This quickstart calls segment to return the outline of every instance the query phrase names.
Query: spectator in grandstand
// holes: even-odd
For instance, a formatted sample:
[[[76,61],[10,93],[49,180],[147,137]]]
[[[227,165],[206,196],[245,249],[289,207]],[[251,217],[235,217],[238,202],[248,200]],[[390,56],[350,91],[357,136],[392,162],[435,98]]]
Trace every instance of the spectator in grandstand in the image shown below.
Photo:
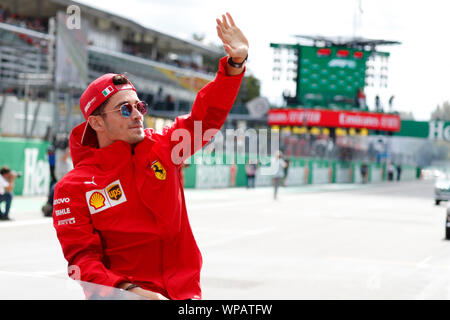
[[[376,112],[382,112],[380,99],[379,95],[376,95],[375,98],[375,108]]]
[[[357,107],[361,109],[365,109],[366,105],[366,97],[362,88],[359,88],[357,92],[356,99],[357,103]]]
[[[13,197],[13,192],[16,178],[20,177],[21,174],[11,170],[8,166],[4,166],[0,168],[0,220],[5,221],[13,220],[9,217],[9,213]],[[1,208],[3,201],[5,204],[5,208],[3,211]]]
[[[175,110],[175,101],[172,95],[171,96],[170,94],[166,96],[164,110],[173,111]]]
[[[389,102],[389,111],[392,112],[393,108],[393,106],[394,96],[392,95],[389,99],[388,104]]]
[[[153,129],[143,129],[143,117],[147,110],[146,103],[139,100],[135,87],[124,75],[106,74],[93,81],[80,97],[80,108],[86,120],[71,131],[70,146],[74,169],[58,182],[55,189],[53,218],[55,229],[70,270],[78,270],[79,280],[120,288],[151,299],[201,299],[200,276],[202,258],[189,224],[180,176],[180,168],[183,162],[206,143],[204,134],[211,138],[213,132],[219,131],[233,105],[243,78],[248,51],[248,41],[228,13],[217,20],[217,32],[228,55],[219,60],[219,70],[215,79],[200,90],[189,114],[178,118],[160,134]],[[88,297],[91,293],[84,291]]]
[[[3,18],[5,22],[7,19],[9,19],[9,18],[11,14],[9,9],[7,8],[5,8],[3,12]]]
[[[45,23],[43,19],[37,18],[19,16],[18,14],[13,13],[11,14],[9,10],[4,8],[0,4],[0,22],[2,22],[20,27],[25,28],[31,29],[40,32],[46,32]]]
[[[158,102],[162,101],[163,97],[163,90],[162,86],[159,86],[158,90],[155,96],[155,103],[160,103]]]

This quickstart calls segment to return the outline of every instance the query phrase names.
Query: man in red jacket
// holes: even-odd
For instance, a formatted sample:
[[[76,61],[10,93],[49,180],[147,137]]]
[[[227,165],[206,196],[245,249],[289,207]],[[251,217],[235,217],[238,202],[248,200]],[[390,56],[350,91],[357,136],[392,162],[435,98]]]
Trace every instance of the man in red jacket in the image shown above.
[[[248,51],[248,41],[228,13],[221,20],[217,19],[217,32],[228,55],[220,60],[218,73],[215,79],[199,91],[190,114],[176,118],[173,125],[164,129],[161,135],[150,129],[143,129],[143,116],[146,111],[146,104],[140,101],[132,84],[124,75],[106,74],[93,81],[81,96],[80,107],[87,121],[73,129],[70,139],[70,146],[74,167],[56,186],[53,213],[54,225],[65,257],[69,265],[69,273],[74,270],[79,280],[125,289],[151,299],[201,299],[200,276],[202,258],[189,225],[180,173],[182,162],[208,142],[194,143],[194,128],[201,124],[201,134],[208,130],[220,130],[233,104],[243,77]],[[176,148],[184,134],[189,133],[189,148]]]

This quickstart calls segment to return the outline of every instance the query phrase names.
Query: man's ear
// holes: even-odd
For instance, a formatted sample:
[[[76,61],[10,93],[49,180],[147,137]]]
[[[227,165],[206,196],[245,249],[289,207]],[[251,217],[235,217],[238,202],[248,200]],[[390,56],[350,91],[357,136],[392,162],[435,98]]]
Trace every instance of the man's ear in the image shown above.
[[[95,116],[90,115],[88,119],[89,124],[96,132],[100,132],[105,131],[105,124],[104,120],[102,116]]]

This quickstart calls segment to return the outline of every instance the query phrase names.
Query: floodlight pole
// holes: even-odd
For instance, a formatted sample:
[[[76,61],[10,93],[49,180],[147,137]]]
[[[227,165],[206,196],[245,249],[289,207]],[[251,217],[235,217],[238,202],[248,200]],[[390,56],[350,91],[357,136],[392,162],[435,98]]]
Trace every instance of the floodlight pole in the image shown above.
[[[358,32],[362,23],[362,16],[363,12],[362,7],[362,0],[356,0],[357,4],[357,7],[354,13],[353,20],[353,38],[356,38]]]

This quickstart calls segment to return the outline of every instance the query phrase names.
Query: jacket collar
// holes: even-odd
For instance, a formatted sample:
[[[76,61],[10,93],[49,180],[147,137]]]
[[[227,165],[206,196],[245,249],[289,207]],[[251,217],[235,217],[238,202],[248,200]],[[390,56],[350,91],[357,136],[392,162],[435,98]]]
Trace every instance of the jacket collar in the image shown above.
[[[94,149],[94,161],[96,165],[103,169],[108,171],[117,168],[122,163],[130,161],[132,156],[132,147],[129,143],[122,141],[117,141],[106,147],[102,148]]]
[[[153,136],[154,132],[152,129],[145,129],[145,139],[134,146],[124,141],[117,141],[106,147],[102,148],[96,148],[92,146],[81,144],[81,139],[84,128],[83,124],[73,128],[70,139],[70,144],[71,156],[73,161],[74,167],[81,166],[90,166],[94,165],[99,167],[104,170],[112,170],[120,166],[120,164],[130,161],[133,154],[133,152],[139,156],[147,154],[153,147],[155,140]]]

